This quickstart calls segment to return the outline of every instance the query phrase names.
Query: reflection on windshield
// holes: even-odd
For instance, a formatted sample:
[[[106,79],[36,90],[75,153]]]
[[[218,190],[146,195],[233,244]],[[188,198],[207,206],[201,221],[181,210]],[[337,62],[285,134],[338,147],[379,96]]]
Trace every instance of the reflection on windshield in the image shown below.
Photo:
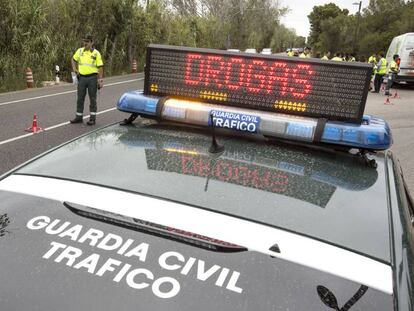
[[[377,178],[377,171],[359,164],[355,159],[349,159],[349,166],[345,159],[337,160],[333,157],[309,156],[300,151],[274,146],[260,146],[260,152],[257,151],[258,146],[253,143],[236,140],[220,142],[225,145],[225,152],[218,158],[213,157],[208,151],[210,142],[208,137],[201,136],[189,141],[187,137],[160,130],[152,131],[150,135],[144,130],[140,132],[141,137],[127,133],[120,136],[118,140],[128,145],[144,147],[148,169],[201,177],[206,179],[204,191],[208,191],[208,180],[215,180],[223,182],[279,194],[305,201],[324,208],[328,203],[337,187],[357,191],[365,189],[374,184]],[[364,176],[363,180],[357,176]]]

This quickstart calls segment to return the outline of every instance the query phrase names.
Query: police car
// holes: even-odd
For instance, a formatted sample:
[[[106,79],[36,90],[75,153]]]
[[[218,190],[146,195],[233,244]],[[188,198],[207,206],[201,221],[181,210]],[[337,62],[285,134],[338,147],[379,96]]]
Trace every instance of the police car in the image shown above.
[[[414,310],[413,206],[397,161],[389,149],[392,142],[390,129],[384,120],[363,114],[372,69],[367,64],[345,64],[334,62],[214,50],[152,45],[148,47],[144,91],[123,94],[117,108],[130,114],[124,122],[99,129],[46,153],[3,176],[0,181],[0,303],[2,310],[375,310]]]

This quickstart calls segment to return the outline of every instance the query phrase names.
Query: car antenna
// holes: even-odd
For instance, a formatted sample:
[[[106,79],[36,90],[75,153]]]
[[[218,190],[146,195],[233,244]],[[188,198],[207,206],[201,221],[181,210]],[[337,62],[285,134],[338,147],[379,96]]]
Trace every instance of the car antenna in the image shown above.
[[[215,154],[220,153],[224,151],[224,146],[217,143],[217,141],[215,135],[215,127],[214,122],[213,115],[214,114],[210,113],[210,118],[212,129],[212,143],[209,149],[209,152]]]

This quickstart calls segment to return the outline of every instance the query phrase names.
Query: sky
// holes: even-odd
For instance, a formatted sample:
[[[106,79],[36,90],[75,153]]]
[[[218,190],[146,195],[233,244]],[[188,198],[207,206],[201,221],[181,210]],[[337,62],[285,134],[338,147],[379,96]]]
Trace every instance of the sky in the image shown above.
[[[323,5],[332,2],[334,3],[342,9],[347,8],[351,14],[357,13],[358,9],[358,5],[352,5],[360,0],[341,0],[337,1],[321,0],[280,0],[279,3],[284,7],[289,7],[290,11],[281,20],[284,25],[289,28],[294,28],[297,34],[301,36],[307,37],[309,35],[310,27],[309,21],[307,17],[310,13],[315,5]],[[369,4],[369,0],[362,0],[362,5],[361,10]]]

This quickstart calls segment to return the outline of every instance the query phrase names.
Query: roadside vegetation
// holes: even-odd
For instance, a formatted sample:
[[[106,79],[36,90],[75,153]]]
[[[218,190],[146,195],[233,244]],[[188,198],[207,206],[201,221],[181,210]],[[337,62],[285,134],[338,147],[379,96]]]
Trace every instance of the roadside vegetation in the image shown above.
[[[55,64],[60,66],[63,80],[70,80],[70,60],[75,50],[82,45],[81,39],[87,32],[95,36],[96,46],[102,54],[105,62],[105,76],[129,72],[133,58],[137,60],[139,69],[142,70],[145,59],[145,48],[150,43],[155,43],[224,49],[235,48],[243,50],[247,48],[272,48],[272,52],[280,52],[292,47],[303,47],[306,41],[304,37],[297,36],[294,30],[286,28],[279,20],[289,9],[280,6],[278,0],[93,0],[89,1],[75,0],[0,0],[0,92],[25,88],[25,68],[30,67],[33,71],[36,84],[46,80],[53,80]],[[414,31],[414,2],[407,3],[402,0],[370,0],[370,5],[361,13],[359,32],[355,34],[358,14],[352,15],[333,4],[315,7],[309,17],[311,24],[311,32],[307,42],[317,51],[332,51],[351,52],[354,48],[358,53],[367,54],[385,50],[393,36],[410,31]]]
[[[73,0],[0,0],[0,83],[0,92],[25,88],[25,68],[29,66],[33,70],[35,81],[53,80],[55,64],[60,66],[63,79],[70,79],[70,60],[74,52],[82,43],[81,39],[88,32],[95,37],[97,49],[102,53],[105,63],[105,76],[129,72],[133,58],[137,60],[139,69],[143,68],[146,46],[150,43],[154,43],[225,49],[230,48],[244,49],[250,47],[260,48],[271,47],[276,51],[282,50],[289,46],[304,45],[305,37],[298,37],[295,32],[281,25],[279,19],[287,10],[280,7],[277,1],[269,0],[147,0],[142,1],[132,0],[95,0],[91,1]]]
[[[333,3],[314,7],[312,12],[308,16],[311,26],[310,36],[308,38],[308,43],[313,47],[315,52],[323,52],[328,51],[335,52],[350,53],[354,52],[359,57],[367,57],[375,53],[383,52],[386,53],[389,45],[394,37],[401,34],[409,32],[414,32],[414,2],[401,0],[370,0],[368,6],[362,10],[360,15],[357,13],[351,15],[347,9],[342,9]],[[355,5],[355,11],[358,11],[358,5]],[[353,1],[357,3],[360,1]]]

